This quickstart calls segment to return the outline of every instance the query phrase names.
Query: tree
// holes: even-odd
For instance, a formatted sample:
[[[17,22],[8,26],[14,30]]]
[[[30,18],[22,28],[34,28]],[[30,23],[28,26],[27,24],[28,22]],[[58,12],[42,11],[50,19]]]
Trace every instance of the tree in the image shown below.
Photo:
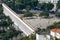
[[[21,9],[25,8],[25,6],[23,2],[25,0],[16,0],[15,3],[16,7],[15,5],[16,9],[18,9],[18,11]]]
[[[38,15],[40,16],[49,17],[49,13],[47,12],[43,12]]]
[[[59,39],[55,37],[55,40],[60,40],[60,37]]]
[[[40,27],[39,29],[38,27],[37,30],[35,32],[37,33],[41,31]]]
[[[59,0],[57,4],[57,8],[60,9],[60,0]]]
[[[0,14],[3,13],[3,10],[1,2],[0,5]]]
[[[38,0],[9,0],[5,2],[7,3],[6,4],[13,9],[16,9],[14,10],[18,11],[22,9],[26,9],[28,5],[29,6],[32,8],[36,6],[37,6],[38,2]]]
[[[36,35],[32,35],[29,37],[30,36],[26,37],[20,38],[20,40],[36,40]]]
[[[9,0],[5,3],[14,10],[15,10],[15,0]]]
[[[31,7],[36,7],[38,4],[39,3],[38,0],[31,0],[31,4],[30,2]]]
[[[50,3],[39,3],[38,6],[42,9],[47,10],[45,11],[53,10],[51,9],[55,6],[53,4],[49,2]]]
[[[60,13],[57,13],[55,16],[60,18]]]
[[[55,22],[55,23],[47,27],[47,29],[51,29],[58,28],[59,30],[60,26],[60,22]]]
[[[28,4],[26,7],[27,12],[29,12],[29,11],[31,8]]]
[[[38,6],[39,7],[44,10],[45,10],[45,7],[46,3],[39,3]]]
[[[24,14],[24,17],[30,17],[34,16],[34,14],[29,12],[28,12]]]
[[[50,9],[51,11],[54,6],[53,4],[49,2],[49,4],[48,2],[45,6],[46,10],[48,10],[49,11]]]

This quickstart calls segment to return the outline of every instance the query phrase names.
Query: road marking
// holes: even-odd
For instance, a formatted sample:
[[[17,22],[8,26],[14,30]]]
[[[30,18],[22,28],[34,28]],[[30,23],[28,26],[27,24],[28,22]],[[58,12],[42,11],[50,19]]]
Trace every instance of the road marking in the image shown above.
[[[35,31],[33,30],[26,24],[19,18],[14,14],[13,13],[15,13],[12,9],[12,12],[11,11],[11,9],[7,6],[5,6],[7,5],[3,3],[2,5],[9,11],[9,13],[10,11],[13,16],[14,16],[21,22],[29,29],[33,32]],[[23,32],[26,34],[27,34],[25,31]],[[20,27],[20,29],[21,29],[21,28]],[[23,31],[23,30],[22,29],[22,31]]]

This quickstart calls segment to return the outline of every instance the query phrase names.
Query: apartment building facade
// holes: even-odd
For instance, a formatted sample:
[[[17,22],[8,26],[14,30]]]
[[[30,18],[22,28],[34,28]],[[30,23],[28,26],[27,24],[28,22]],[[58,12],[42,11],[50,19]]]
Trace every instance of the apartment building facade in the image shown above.
[[[56,37],[56,38],[60,39],[60,29],[53,29],[50,31],[50,35],[54,38]]]

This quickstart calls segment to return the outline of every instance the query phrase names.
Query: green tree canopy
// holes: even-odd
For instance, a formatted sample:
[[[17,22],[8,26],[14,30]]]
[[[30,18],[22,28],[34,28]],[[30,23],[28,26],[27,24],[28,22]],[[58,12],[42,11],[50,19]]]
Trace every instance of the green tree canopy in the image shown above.
[[[39,3],[38,6],[42,9],[47,10],[45,11],[53,10],[51,9],[55,6],[53,4],[49,2],[50,3]]]
[[[57,4],[57,8],[60,9],[60,0],[59,0]]]
[[[55,16],[60,18],[60,12],[56,13],[56,15]]]
[[[34,14],[29,12],[27,12],[22,16],[26,17],[30,17],[34,16]]]
[[[48,17],[49,15],[49,13],[47,12],[43,12],[38,15],[41,16]]]
[[[13,9],[15,9],[19,11],[20,9],[24,9],[29,5],[31,7],[37,6],[38,2],[38,0],[7,0],[6,4]]]
[[[60,29],[60,22],[55,22],[55,23],[47,27],[47,29],[54,29],[55,28]]]

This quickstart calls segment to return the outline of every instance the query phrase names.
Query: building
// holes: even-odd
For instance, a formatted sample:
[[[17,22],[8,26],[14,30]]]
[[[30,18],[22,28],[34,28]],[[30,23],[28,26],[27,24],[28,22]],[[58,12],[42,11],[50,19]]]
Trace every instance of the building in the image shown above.
[[[52,29],[50,32],[50,33],[53,38],[57,37],[56,38],[60,39],[60,29]]]
[[[41,3],[44,3],[42,2],[49,3],[47,2],[56,3],[59,1],[57,0],[38,0],[40,4]]]
[[[36,40],[50,40],[50,32],[46,31],[41,31],[37,34],[36,35]]]
[[[56,3],[59,1],[57,0],[38,0],[40,4],[41,3],[44,3],[42,2],[49,3],[47,2]]]

